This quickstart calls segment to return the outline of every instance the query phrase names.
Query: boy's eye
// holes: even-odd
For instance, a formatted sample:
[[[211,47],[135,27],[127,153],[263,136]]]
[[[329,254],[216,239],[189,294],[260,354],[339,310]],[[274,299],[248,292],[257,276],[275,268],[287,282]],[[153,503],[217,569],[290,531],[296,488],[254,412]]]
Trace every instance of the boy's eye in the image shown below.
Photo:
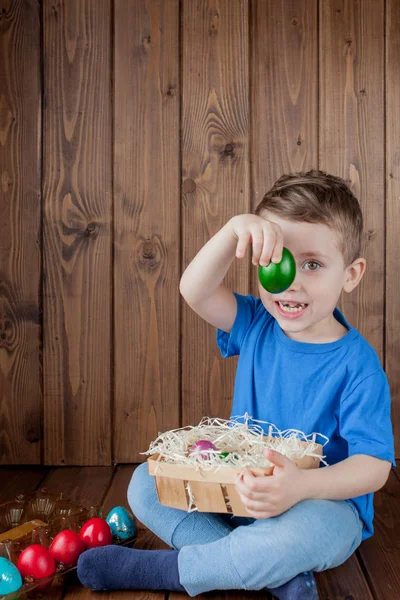
[[[315,271],[318,270],[319,267],[321,267],[321,265],[315,261],[308,261],[303,265],[312,265],[311,268],[305,270]]]

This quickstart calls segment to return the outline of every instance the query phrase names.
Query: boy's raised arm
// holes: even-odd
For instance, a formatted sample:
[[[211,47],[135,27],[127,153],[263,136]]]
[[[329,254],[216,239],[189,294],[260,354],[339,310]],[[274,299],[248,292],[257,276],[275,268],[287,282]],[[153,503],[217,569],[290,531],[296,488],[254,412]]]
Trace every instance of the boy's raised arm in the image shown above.
[[[229,222],[229,220],[201,249],[187,267],[180,280],[180,292],[191,308],[204,319],[212,325],[225,331],[230,332],[236,317],[237,309],[237,302],[233,293],[221,284],[234,258],[238,241]]]
[[[233,293],[221,284],[234,258],[243,258],[247,245],[252,242],[253,248],[253,264],[269,264],[271,257],[274,262],[280,262],[283,246],[283,235],[279,226],[261,217],[250,214],[234,216],[206,243],[187,267],[180,280],[180,292],[191,308],[209,323],[227,332],[231,330],[237,314],[237,302]]]

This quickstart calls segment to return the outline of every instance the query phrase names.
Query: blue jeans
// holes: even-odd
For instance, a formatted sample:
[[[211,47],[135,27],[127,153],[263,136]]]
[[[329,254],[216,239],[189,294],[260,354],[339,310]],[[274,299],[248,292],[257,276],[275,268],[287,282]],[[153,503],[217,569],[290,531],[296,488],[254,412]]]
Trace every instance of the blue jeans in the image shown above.
[[[191,597],[208,591],[221,589],[225,590],[234,589],[256,590],[279,587],[300,573],[307,571],[320,571],[338,566],[347,560],[361,543],[363,524],[355,507],[347,501],[320,500],[314,499],[300,502],[279,516],[267,519],[255,519],[212,513],[189,512],[164,506],[159,503],[155,486],[154,477],[148,474],[147,462],[136,468],[128,488],[128,502],[134,514],[143,524],[171,547],[179,550],[178,561],[180,581]]]

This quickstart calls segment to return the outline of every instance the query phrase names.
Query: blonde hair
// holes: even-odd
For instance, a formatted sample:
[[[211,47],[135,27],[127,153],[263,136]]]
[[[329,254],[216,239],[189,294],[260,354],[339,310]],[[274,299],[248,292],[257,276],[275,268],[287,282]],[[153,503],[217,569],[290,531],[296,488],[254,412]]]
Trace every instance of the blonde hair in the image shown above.
[[[347,266],[360,256],[363,238],[363,218],[359,201],[342,178],[328,174],[320,170],[313,169],[307,172],[299,172],[282,175],[265,195],[254,211],[259,216],[266,210],[280,217],[293,221],[303,221],[311,223],[322,223],[338,234],[338,248],[342,253],[345,265]]]

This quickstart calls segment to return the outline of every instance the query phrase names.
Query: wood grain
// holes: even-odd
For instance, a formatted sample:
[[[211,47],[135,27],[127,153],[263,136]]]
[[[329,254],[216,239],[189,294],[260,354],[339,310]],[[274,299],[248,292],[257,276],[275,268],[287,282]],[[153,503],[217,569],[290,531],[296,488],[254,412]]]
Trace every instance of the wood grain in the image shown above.
[[[47,475],[48,469],[42,466],[36,466],[32,467],[2,467],[0,473],[1,482],[0,491],[0,504],[14,499],[19,494],[28,494],[36,490]]]
[[[385,204],[384,181],[384,0],[365,0],[358,3],[334,0],[320,1],[319,38],[319,79],[320,83],[319,106],[319,163],[321,168],[344,179],[360,201],[364,219],[364,239],[362,255],[367,260],[367,269],[359,285],[351,294],[342,293],[339,307],[351,325],[359,330],[376,351],[383,365],[384,299],[384,247],[385,231],[384,208]]]
[[[354,553],[345,563],[334,569],[330,569],[319,573],[314,573],[317,584],[320,600],[375,600],[371,592],[356,555]]]
[[[393,399],[393,420],[398,452],[400,374],[396,363],[400,348],[397,267],[399,219],[399,86],[398,79],[400,6],[392,0],[328,1],[198,0],[53,0],[1,0],[0,19],[0,464],[101,465],[146,460],[142,453],[159,432],[199,421],[204,415],[229,417],[237,359],[223,360],[215,342],[216,331],[189,308],[179,294],[179,278],[196,253],[233,215],[251,211],[281,173],[318,167],[344,177],[361,201],[364,214],[366,273],[356,291],[341,298],[340,309],[374,347],[388,375]],[[234,260],[224,282],[229,289],[257,295],[256,272],[248,255],[242,262]]]
[[[359,555],[369,579],[370,584],[377,600],[397,600],[399,596],[400,584],[400,482],[392,471],[388,481],[383,489],[375,493],[374,504],[375,508],[374,531],[374,536],[363,542],[359,550]]]
[[[111,465],[111,353],[112,297],[111,274],[112,244],[112,207],[111,178],[112,172],[110,63],[111,59],[110,0],[45,0],[43,4],[44,113],[43,152],[43,191],[44,199],[43,232],[44,286],[43,293],[44,315],[44,402],[45,464]]]
[[[397,600],[400,587],[399,575],[400,557],[399,531],[400,523],[399,501],[400,493],[400,481],[394,468],[386,485],[375,496],[375,533],[373,537],[363,542],[355,554],[340,567],[315,574],[321,600],[373,600]],[[0,480],[7,483],[0,489],[0,501],[10,500],[18,493],[31,491],[38,486],[47,488],[56,493],[63,492],[65,496],[89,506],[93,504],[102,504],[104,517],[114,506],[121,505],[129,509],[126,494],[132,474],[137,465],[124,466],[113,469],[106,467],[78,468],[77,467],[48,469],[41,467],[26,468],[4,467],[0,468]],[[138,600],[182,600],[188,596],[184,594],[132,590],[132,591],[101,592],[103,597],[108,598],[118,596],[118,600],[122,600],[121,595]],[[167,549],[168,546],[137,521],[139,534],[134,547],[140,549]],[[228,591],[209,592],[200,596],[212,600],[232,599],[241,600],[246,598],[269,597],[262,592],[232,590]],[[85,589],[76,579],[64,590],[54,589],[50,600],[57,600],[62,596],[70,600],[76,596],[92,597],[93,593]],[[42,476],[48,471],[45,481]]]
[[[67,467],[63,468],[56,468],[51,471],[43,483],[43,487],[54,493],[58,494],[62,492],[64,497],[78,504],[81,504],[89,509],[91,506],[101,507],[106,494],[112,484],[113,472],[113,467]],[[58,600],[69,595],[69,588],[77,590],[77,595],[86,597],[92,595],[94,592],[83,587],[78,578],[75,570],[65,577],[61,585],[54,585],[45,596],[50,600]]]
[[[182,5],[182,168],[182,273],[203,245],[235,214],[249,212],[249,163],[248,88],[249,84],[248,3],[241,0],[222,0],[218,3],[204,0],[183,0]],[[231,409],[236,358],[224,361],[216,344],[216,329],[204,321],[183,302],[182,327],[182,425],[197,425],[203,416],[228,418]],[[233,256],[233,263],[224,280],[224,285],[241,293],[247,293],[249,271],[246,261],[236,261]]]
[[[399,209],[400,193],[400,150],[399,146],[400,130],[400,79],[399,75],[400,53],[400,3],[395,0],[387,0],[386,23],[386,141],[385,149],[386,153],[386,171],[385,175],[386,189],[386,300],[385,330],[386,336],[386,358],[385,369],[390,383],[392,400],[392,416],[396,445],[396,456],[400,458],[400,374],[398,358],[400,354],[400,281],[397,273],[399,258],[400,213]]]
[[[287,2],[252,0],[251,23],[251,116],[252,211],[259,203],[265,194],[282,174],[316,168],[318,161],[318,79],[316,75],[318,68],[318,29],[316,0],[304,0]],[[258,296],[257,269],[252,269],[252,293]]]
[[[40,375],[41,371],[40,286],[41,251],[40,230],[41,207],[40,172],[41,161],[40,156],[41,106],[39,4],[34,0],[3,0],[1,4],[0,21],[0,393],[0,464],[35,464],[41,462],[42,420]]]
[[[179,427],[180,401],[180,369],[179,356],[180,322],[179,299],[180,216],[179,193],[179,4],[177,0],[156,0],[132,2],[128,0],[116,0],[115,5],[115,142],[114,153],[115,227],[114,289],[115,297],[115,347],[114,457],[117,462],[140,462],[147,458],[139,453],[145,451],[158,432]]]

